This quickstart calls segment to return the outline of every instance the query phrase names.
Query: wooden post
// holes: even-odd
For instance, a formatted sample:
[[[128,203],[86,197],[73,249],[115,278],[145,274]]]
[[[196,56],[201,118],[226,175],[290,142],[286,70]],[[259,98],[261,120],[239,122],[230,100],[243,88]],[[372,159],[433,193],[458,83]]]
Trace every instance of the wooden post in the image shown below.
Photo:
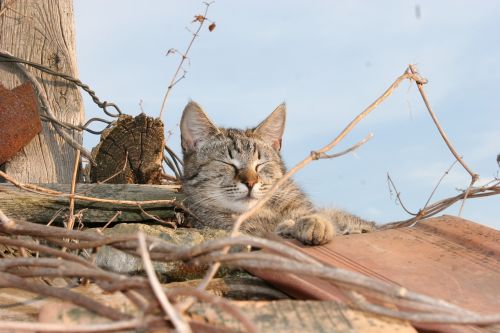
[[[78,77],[75,47],[75,37],[72,0],[47,1],[27,0],[0,0],[0,48],[20,58],[42,64],[56,71]],[[47,122],[43,122],[42,132],[20,151],[9,161],[4,164],[3,169],[18,180],[22,182],[43,183],[71,183],[72,166],[75,158],[75,150],[61,138]],[[29,68],[32,73],[36,76],[47,95],[50,105],[56,118],[60,121],[76,125],[81,124],[84,118],[83,102],[79,91],[74,85],[60,78]],[[7,88],[11,89],[23,83],[24,77],[9,63],[0,63],[0,83]],[[82,143],[82,133],[71,130],[67,132],[77,142]]]

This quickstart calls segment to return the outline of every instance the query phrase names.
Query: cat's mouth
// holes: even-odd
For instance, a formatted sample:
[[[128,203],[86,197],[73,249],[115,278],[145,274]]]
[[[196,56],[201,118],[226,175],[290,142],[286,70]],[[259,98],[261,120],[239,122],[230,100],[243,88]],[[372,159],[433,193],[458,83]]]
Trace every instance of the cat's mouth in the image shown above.
[[[253,207],[256,203],[259,200],[252,196],[245,196],[238,198],[234,198],[231,200],[224,202],[224,206],[228,209],[236,213],[243,213],[247,211]]]
[[[252,202],[257,200],[257,198],[255,198],[252,194],[248,194],[248,195],[237,200],[244,202]]]

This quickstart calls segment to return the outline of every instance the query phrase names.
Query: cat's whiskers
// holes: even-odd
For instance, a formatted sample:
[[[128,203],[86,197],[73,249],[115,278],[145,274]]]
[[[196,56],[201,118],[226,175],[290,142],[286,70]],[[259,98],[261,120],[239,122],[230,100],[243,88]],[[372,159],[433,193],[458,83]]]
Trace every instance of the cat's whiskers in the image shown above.
[[[202,204],[212,203],[218,201],[216,200],[222,197],[226,197],[222,194],[216,195],[211,194],[213,195],[204,197],[197,201],[188,203],[191,206],[202,206]]]

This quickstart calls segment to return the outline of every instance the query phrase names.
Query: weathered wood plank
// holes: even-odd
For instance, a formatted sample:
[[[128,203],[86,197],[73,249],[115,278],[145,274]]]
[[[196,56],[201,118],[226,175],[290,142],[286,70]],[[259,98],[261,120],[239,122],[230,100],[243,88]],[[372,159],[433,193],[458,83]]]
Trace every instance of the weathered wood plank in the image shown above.
[[[72,0],[46,1],[18,0],[16,1],[0,1],[0,7],[6,10],[0,18],[0,49],[7,51],[20,58],[47,66],[56,71],[74,76],[78,76],[76,60],[74,21]],[[3,170],[23,182],[70,182],[75,158],[75,150],[60,136],[56,134],[51,125],[43,121],[43,131],[23,148],[8,162],[3,166]],[[60,121],[76,125],[82,124],[84,118],[83,101],[77,87],[60,78],[44,74],[32,68],[28,68],[38,79],[47,97],[55,117]],[[13,64],[5,63],[0,63],[0,82],[7,88],[11,89],[23,83],[26,79]],[[67,133],[78,143],[82,143],[82,132],[68,129]]]
[[[354,310],[334,301],[311,301],[282,300],[278,301],[249,301],[231,302],[234,306],[238,307],[257,328],[260,333],[301,333],[305,332],[314,333],[350,333],[354,332],[361,333],[414,333],[418,332],[408,322],[374,315],[364,312]],[[213,304],[197,303],[188,310],[188,315],[194,332],[245,332],[244,326],[233,317]],[[62,318],[68,324],[96,323],[102,319],[85,310],[75,311],[75,305],[58,302],[49,302],[41,308],[40,317],[44,322],[60,322]],[[115,294],[107,296],[106,300],[108,305],[118,308],[127,304],[127,300]]]
[[[416,333],[415,329],[407,322],[369,314],[365,312],[354,310],[334,301],[312,301],[281,300],[277,301],[235,301],[230,303],[239,308],[257,327],[259,332],[282,333],[302,332],[321,333],[325,332],[350,333],[354,332],[363,333],[390,333],[394,332],[403,333]],[[68,324],[102,323],[103,318],[71,304],[45,297],[38,297],[33,294],[13,289],[2,288],[0,294],[0,308],[4,307],[7,310],[0,314],[0,320],[36,321],[38,317],[42,322],[64,322]],[[212,304],[196,303],[188,312],[191,322],[203,324],[210,328],[209,332],[218,332],[222,331],[241,332],[245,331],[241,324],[234,318],[220,308]],[[136,315],[138,310],[120,293],[105,293],[93,284],[72,289],[98,301],[104,301],[107,305],[124,312]],[[166,284],[165,287],[177,287],[179,284]],[[197,325],[193,325],[194,331],[197,332]]]
[[[61,210],[55,221],[62,221],[69,208],[69,198],[42,195],[22,190],[10,184],[0,184],[0,207],[6,215],[15,218],[21,218],[32,222],[47,223]],[[163,185],[110,184],[77,184],[76,193],[91,197],[103,198],[119,200],[131,200],[136,201],[163,200],[176,199],[179,203],[184,198],[175,187]],[[126,205],[75,200],[75,212],[84,210],[82,215],[84,223],[101,223],[109,221],[117,211],[122,211],[121,215],[115,220],[119,222],[142,221],[152,220],[138,207]],[[163,219],[170,219],[175,217],[174,206],[162,204],[149,204],[141,207],[147,213]],[[40,186],[67,193],[70,191],[70,184],[40,184]]]

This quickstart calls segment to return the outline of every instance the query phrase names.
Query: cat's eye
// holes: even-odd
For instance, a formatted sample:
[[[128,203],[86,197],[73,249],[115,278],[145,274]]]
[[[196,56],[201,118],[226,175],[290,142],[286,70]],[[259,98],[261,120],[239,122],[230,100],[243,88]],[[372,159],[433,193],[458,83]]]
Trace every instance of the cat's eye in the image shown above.
[[[233,168],[236,174],[237,172],[238,174],[239,169],[238,168],[235,164],[221,160],[214,160],[216,161],[230,166],[233,167]]]
[[[232,153],[231,148],[228,147],[227,149],[229,158],[232,159],[234,158]]]
[[[266,161],[264,162],[259,163],[255,166],[255,170],[258,172],[259,170],[259,168],[260,170],[262,166],[270,162],[271,161]]]

